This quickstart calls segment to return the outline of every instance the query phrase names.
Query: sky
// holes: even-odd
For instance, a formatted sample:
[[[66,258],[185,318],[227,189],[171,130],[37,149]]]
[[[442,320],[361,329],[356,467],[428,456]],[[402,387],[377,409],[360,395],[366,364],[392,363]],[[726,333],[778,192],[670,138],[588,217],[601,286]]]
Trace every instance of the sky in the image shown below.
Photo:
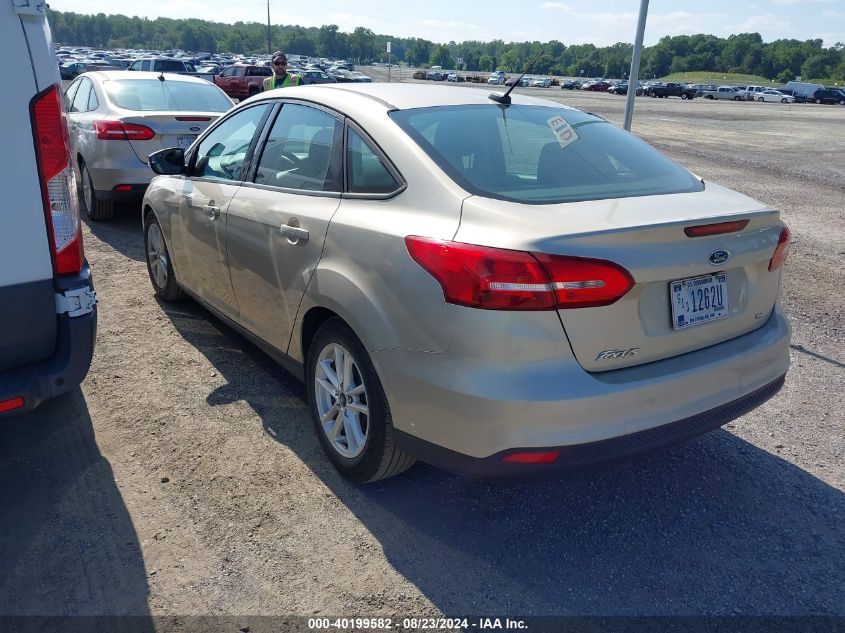
[[[381,0],[310,0],[303,2],[270,0],[271,23],[317,27],[327,24],[337,24],[340,30],[350,32],[361,25],[377,34],[424,38],[437,43],[501,39],[506,42],[558,40],[565,44],[588,43],[605,46],[618,42],[633,42],[640,5],[639,0],[525,0],[489,0],[485,3],[466,0],[427,0],[423,2],[388,2]],[[725,37],[733,33],[758,32],[766,42],[783,38],[804,40],[822,38],[826,47],[845,40],[845,0],[687,0],[651,0],[645,33],[645,45],[652,45],[665,35],[705,33]],[[267,0],[125,0],[117,10],[115,0],[50,0],[51,9],[87,14],[118,13],[131,16],[181,18],[197,17],[216,22],[233,23],[237,21],[266,23]]]

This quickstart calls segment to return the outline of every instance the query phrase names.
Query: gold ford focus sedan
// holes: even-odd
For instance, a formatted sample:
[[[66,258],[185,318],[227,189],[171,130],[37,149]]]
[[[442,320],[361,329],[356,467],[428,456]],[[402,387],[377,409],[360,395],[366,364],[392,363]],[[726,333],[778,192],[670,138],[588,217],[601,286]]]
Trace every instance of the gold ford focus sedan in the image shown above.
[[[456,87],[376,83],[306,86],[268,92],[244,101],[214,124],[187,149],[160,150],[149,158],[156,176],[143,198],[143,221],[148,267],[155,293],[166,302],[190,295],[305,382],[314,426],[326,455],[341,473],[356,481],[373,481],[401,473],[418,459],[454,471],[488,477],[547,473],[615,460],[676,443],[718,427],[756,407],[779,391],[788,368],[790,326],[777,304],[781,272],[791,239],[776,209],[695,176],[642,141],[599,117],[546,100]]]

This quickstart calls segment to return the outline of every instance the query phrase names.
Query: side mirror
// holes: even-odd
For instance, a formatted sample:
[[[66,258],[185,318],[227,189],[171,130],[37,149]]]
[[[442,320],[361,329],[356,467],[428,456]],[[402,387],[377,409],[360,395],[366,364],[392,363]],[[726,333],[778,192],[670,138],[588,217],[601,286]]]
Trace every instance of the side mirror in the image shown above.
[[[158,175],[181,175],[187,172],[185,161],[184,150],[180,148],[167,148],[154,152],[148,156],[148,163],[151,169]]]

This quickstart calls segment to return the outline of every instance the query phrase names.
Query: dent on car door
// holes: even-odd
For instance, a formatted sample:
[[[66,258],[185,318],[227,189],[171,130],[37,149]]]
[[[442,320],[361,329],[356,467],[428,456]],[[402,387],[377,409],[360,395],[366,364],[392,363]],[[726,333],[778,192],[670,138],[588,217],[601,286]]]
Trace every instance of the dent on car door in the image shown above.
[[[232,198],[240,185],[254,145],[254,140],[271,108],[270,104],[260,104],[235,113],[221,122],[200,142],[191,161],[179,210],[179,220],[174,238],[176,263],[181,282],[204,301],[232,318],[236,318],[238,311],[229,276],[226,247],[227,209]]]
[[[268,134],[261,151],[256,151],[252,178],[239,189],[229,207],[227,226],[227,241],[231,279],[240,312],[239,321],[251,331],[281,351],[287,351],[298,308],[310,278],[318,263],[329,224],[339,205],[342,185],[342,124],[328,112],[304,105],[288,103],[282,107]]]

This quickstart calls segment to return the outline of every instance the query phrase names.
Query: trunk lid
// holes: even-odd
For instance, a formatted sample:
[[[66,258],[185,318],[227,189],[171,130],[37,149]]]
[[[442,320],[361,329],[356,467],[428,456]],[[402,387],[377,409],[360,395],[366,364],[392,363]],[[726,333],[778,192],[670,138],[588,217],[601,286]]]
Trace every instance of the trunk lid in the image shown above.
[[[604,371],[650,362],[696,350],[742,335],[764,325],[774,306],[779,289],[780,271],[767,271],[782,228],[778,212],[748,197],[710,183],[702,192],[545,205],[524,205],[473,196],[464,201],[461,224],[454,241],[511,249],[608,260],[624,267],[633,277],[636,285],[618,301],[606,306],[558,310],[563,330],[579,363],[588,371]],[[706,280],[718,272],[727,302],[720,318],[679,329],[673,326],[673,282],[701,277]],[[719,235],[687,237],[684,228],[747,218],[748,223],[743,229]],[[695,286],[681,288],[680,296],[695,290]],[[699,293],[698,307],[704,307]]]
[[[119,118],[122,122],[138,125],[142,125],[151,129],[156,135],[148,140],[129,139],[129,144],[141,162],[147,163],[147,157],[152,153],[161,149],[172,147],[181,147],[186,150],[195,139],[220,116],[220,113],[174,111],[166,112],[145,113],[141,117],[136,113],[128,114]]]

